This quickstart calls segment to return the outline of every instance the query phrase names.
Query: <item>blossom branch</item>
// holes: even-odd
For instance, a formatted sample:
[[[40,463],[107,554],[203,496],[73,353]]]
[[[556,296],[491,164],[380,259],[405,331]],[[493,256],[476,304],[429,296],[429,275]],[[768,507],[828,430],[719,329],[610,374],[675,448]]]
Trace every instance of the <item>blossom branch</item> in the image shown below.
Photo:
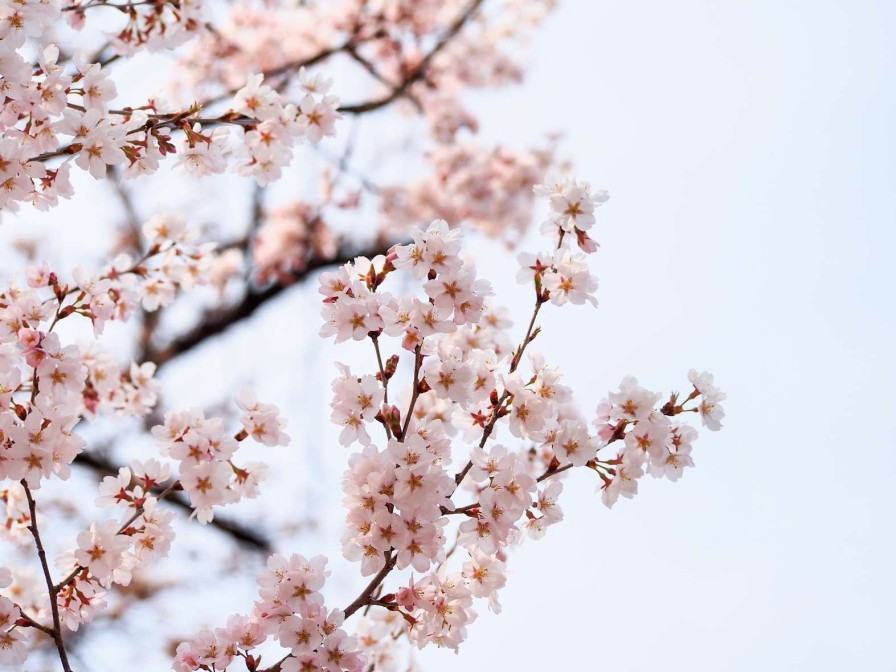
[[[384,403],[388,403],[388,384],[389,378],[384,367],[383,361],[379,344],[379,340],[377,334],[371,334],[371,340],[374,346],[380,377],[384,392],[384,397],[383,399]],[[387,426],[387,432],[389,431]]]
[[[400,441],[404,441],[410,424],[416,402],[420,392],[420,370],[423,358],[421,353],[422,345],[417,345],[414,351],[415,357],[412,394],[408,410],[406,414],[400,435],[396,438]]]
[[[542,474],[536,478],[536,482],[541,482],[555,475],[566,471],[572,468],[574,465],[570,463],[562,466],[550,468],[550,467]]]
[[[55,639],[55,635],[53,629],[40,623],[31,617],[23,610],[21,606],[17,605],[20,613],[20,621],[16,625],[34,628],[54,639]]]
[[[47,588],[53,622],[53,626],[48,634],[46,629],[39,628],[53,638],[64,672],[71,672],[63,638],[58,605],[56,599],[58,588],[54,585],[44,547],[38,530],[36,504],[27,482],[23,479],[21,483],[26,495],[30,514],[29,529],[34,539],[38,556]]]
[[[52,586],[53,596],[53,602],[55,605],[55,595],[64,588],[74,581],[78,574],[87,568],[79,564],[75,569],[70,572],[66,577],[57,584]],[[122,524],[118,530],[118,534],[120,534],[133,524],[138,518],[142,516],[145,510],[143,505],[139,505],[131,516]],[[176,489],[180,486],[179,481],[175,480],[158,495],[158,501],[163,501]]]

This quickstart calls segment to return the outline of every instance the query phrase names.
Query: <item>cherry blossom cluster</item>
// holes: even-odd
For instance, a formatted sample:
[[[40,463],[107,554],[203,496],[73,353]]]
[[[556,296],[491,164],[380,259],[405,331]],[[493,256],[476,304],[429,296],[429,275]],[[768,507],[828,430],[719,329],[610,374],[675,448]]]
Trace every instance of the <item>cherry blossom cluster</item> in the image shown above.
[[[262,75],[252,76],[233,98],[232,107],[218,117],[201,118],[198,104],[183,112],[165,113],[152,101],[135,108],[111,109],[108,104],[117,97],[117,88],[106,67],[76,58],[74,74],[68,74],[59,62],[59,48],[51,44],[43,49],[36,67],[25,60],[19,50],[21,43],[8,36],[0,41],[3,80],[0,104],[0,129],[5,137],[0,143],[0,209],[14,207],[17,202],[29,201],[44,210],[73,195],[70,174],[72,163],[99,179],[105,177],[109,166],[121,166],[123,177],[132,178],[157,172],[161,161],[169,154],[180,154],[176,166],[198,176],[226,171],[232,153],[234,170],[243,175],[253,175],[261,185],[279,177],[282,168],[292,160],[292,147],[306,139],[315,143],[335,132],[338,99],[327,94],[331,81],[302,72],[298,75],[301,96],[297,104],[285,103],[279,93],[262,83]],[[184,140],[178,148],[172,141],[171,131],[183,132]],[[223,125],[237,126],[241,131],[232,138]]]
[[[26,481],[31,488],[39,488],[41,480],[54,475],[67,479],[71,462],[84,446],[83,439],[71,431],[80,418],[104,411],[145,415],[156,402],[156,384],[152,379],[153,365],[133,365],[123,374],[115,361],[100,351],[83,351],[78,345],[64,345],[55,328],[61,320],[76,314],[90,318],[98,334],[108,319],[126,320],[136,307],[141,293],[145,299],[160,282],[190,284],[197,280],[194,267],[202,255],[192,254],[175,240],[166,245],[156,242],[139,262],[124,256],[96,276],[75,270],[73,284],[64,283],[45,265],[28,270],[28,288],[12,284],[0,294],[0,478]],[[143,265],[151,259],[161,263],[154,271]]]
[[[404,631],[405,626],[403,617],[396,611],[377,609],[368,612],[358,617],[355,624],[355,635],[358,641],[359,649],[366,659],[368,668],[372,667],[383,672],[398,672],[402,670],[412,670],[417,668],[403,660],[404,656],[398,639]]]
[[[165,424],[152,429],[160,444],[161,454],[178,462],[178,477],[172,478],[170,465],[154,459],[132,462],[129,467],[122,467],[117,475],[105,477],[99,487],[98,507],[117,507],[121,516],[93,523],[77,536],[77,548],[63,553],[55,561],[64,578],[54,586],[56,613],[67,629],[76,630],[108,605],[106,599],[112,584],[128,586],[136,570],[168,554],[174,535],[172,525],[174,514],[158,505],[173,490],[183,490],[187,494],[200,522],[209,522],[212,517],[212,506],[236,501],[243,497],[255,497],[265,470],[261,463],[250,463],[240,468],[230,459],[240,441],[249,437],[268,446],[285,445],[289,440],[282,430],[283,422],[276,406],[258,402],[250,392],[240,394],[237,404],[243,412],[240,418],[241,428],[235,437],[226,436],[221,419],[204,417],[202,412],[168,413]],[[8,509],[19,504],[17,525],[31,527],[34,522],[28,507],[31,495],[24,487],[39,488],[39,480],[29,483],[26,476],[22,486],[15,484],[4,492]],[[48,617],[52,611],[44,599],[31,609],[25,621],[30,626]],[[8,647],[17,660],[23,660],[26,649],[19,645],[22,639],[17,635],[7,639]],[[22,604],[17,604],[23,615],[25,610]]]
[[[118,3],[107,0],[75,0],[64,7],[69,25],[78,30],[84,28],[89,10],[103,7],[115,9],[126,18],[125,24],[110,34],[110,46],[114,53],[130,55],[142,48],[155,51],[177,47],[193,37],[196,32],[204,28],[206,4],[203,0],[166,0],[162,2],[128,2]]]
[[[112,518],[93,523],[77,535],[77,548],[57,557],[56,566],[66,577],[58,585],[56,596],[58,613],[68,629],[77,630],[81,624],[92,620],[96,612],[105,608],[108,589],[114,584],[126,586],[131,582],[134,572],[156,559],[167,556],[174,534],[172,527],[174,513],[158,506],[158,497],[152,494],[163,492],[162,487],[169,479],[169,468],[153,458],[145,462],[133,461],[129,467],[122,467],[117,475],[105,477],[99,487],[100,497],[95,501],[99,507],[116,507],[120,513],[119,519]]]
[[[26,653],[26,636],[22,630],[14,629],[19,617],[19,610],[16,604],[6,597],[0,596],[0,663],[18,662],[24,660]],[[7,588],[12,582],[12,572],[6,568],[0,568],[0,589]]]
[[[124,175],[133,176],[153,170],[158,166],[158,160],[168,149],[167,136],[151,124],[144,112],[111,114],[109,104],[117,95],[116,85],[101,65],[78,58],[74,62],[75,72],[70,74],[60,62],[60,48],[53,43],[42,48],[36,65],[26,61],[22,54],[25,36],[22,31],[11,31],[0,43],[0,60],[3,64],[3,99],[0,103],[0,129],[5,139],[0,142],[0,209],[13,207],[17,202],[30,201],[41,210],[56,206],[59,198],[70,198],[73,192],[70,177],[71,162],[98,179],[104,177],[109,166],[127,164]],[[52,9],[58,14],[59,4],[34,2],[42,11],[28,14],[47,19],[33,24],[32,37],[39,36],[55,19]],[[56,157],[67,157],[52,169],[44,164]],[[11,3],[13,14],[20,11],[18,3]],[[30,8],[33,3],[25,3],[24,10]]]
[[[284,103],[279,93],[269,86],[262,83],[264,75],[258,74],[250,77],[246,85],[236,93],[233,106],[234,111],[257,121],[252,127],[243,129],[244,134],[235,154],[235,160],[239,174],[253,176],[261,186],[280,177],[282,169],[292,158],[292,146],[304,139],[316,144],[322,137],[335,135],[335,123],[339,116],[337,111],[338,97],[326,95],[333,81],[319,76],[311,76],[302,69],[299,74],[299,84],[303,95],[297,104]],[[202,148],[203,142],[195,142],[188,135],[188,144],[193,152]]]
[[[694,387],[683,403],[678,404],[678,395],[674,394],[661,406],[657,407],[662,395],[648,390],[639,385],[636,378],[629,376],[622,381],[619,390],[600,403],[594,423],[600,439],[608,446],[615,441],[622,440],[622,446],[616,457],[601,464],[598,473],[603,481],[602,501],[611,508],[620,496],[631,498],[638,492],[638,479],[645,474],[645,468],[655,478],[665,477],[676,482],[686,468],[694,465],[691,455],[693,441],[697,438],[697,430],[673,417],[686,412],[696,412],[700,414],[703,425],[714,431],[719,430],[724,412],[719,402],[725,399],[725,394],[713,386],[713,375],[690,370],[689,379]],[[688,402],[694,402],[694,406],[688,407]]]
[[[149,245],[147,252],[138,260],[127,254],[120,254],[105,268],[98,273],[90,273],[84,269],[76,269],[73,274],[75,285],[69,292],[77,292],[75,304],[63,311],[80,313],[90,318],[97,334],[102,333],[105,323],[110,320],[127,321],[139,307],[151,312],[172,304],[179,290],[188,291],[197,285],[206,283],[215,258],[213,243],[197,243],[198,233],[182,216],[173,214],[159,214],[148,221],[141,227]],[[36,270],[39,275],[35,282],[51,284],[54,277],[46,267]]]
[[[604,190],[592,195],[589,184],[580,184],[572,180],[559,180],[536,186],[535,192],[549,200],[551,216],[542,224],[542,231],[554,244],[553,250],[536,254],[523,252],[518,256],[521,268],[517,276],[518,281],[524,283],[534,282],[537,296],[556,305],[562,305],[567,302],[581,304],[587,301],[596,306],[597,302],[593,294],[597,287],[597,279],[589,272],[586,255],[596,251],[597,245],[586,232],[595,224],[594,210],[609,198]],[[570,240],[574,242],[585,253],[572,251]]]
[[[145,462],[133,461],[129,467],[122,467],[117,475],[104,478],[99,488],[98,507],[119,507],[122,518],[93,523],[77,537],[78,548],[59,557],[56,564],[66,575],[57,590],[58,613],[67,627],[72,630],[91,620],[96,611],[106,606],[106,592],[112,584],[128,585],[136,569],[167,555],[174,536],[172,524],[175,514],[158,506],[159,500],[175,489],[185,491],[200,522],[209,523],[214,515],[211,507],[257,496],[259,483],[265,472],[263,463],[250,463],[240,468],[231,459],[240,441],[248,437],[269,446],[286,444],[289,438],[282,431],[282,421],[275,406],[258,402],[251,393],[246,392],[236,401],[243,412],[240,419],[242,427],[234,438],[225,434],[223,419],[206,417],[199,411],[167,414],[165,424],[152,428],[162,455],[178,461],[178,477],[172,480],[170,465],[151,459]]]
[[[2,506],[0,510],[0,529],[3,540],[11,544],[23,547],[32,542],[29,529],[30,519],[30,511],[23,487],[19,482],[3,480],[0,489],[0,502]]]
[[[251,462],[239,467],[232,458],[242,440],[248,437],[267,446],[287,445],[290,439],[282,430],[284,424],[275,405],[259,403],[250,392],[246,391],[236,401],[243,412],[240,419],[242,428],[235,436],[227,435],[222,418],[206,418],[203,412],[197,409],[181,412],[166,413],[164,424],[153,427],[152,432],[163,455],[177,461],[179,466],[179,487],[187,493],[199,522],[208,523],[213,519],[213,506],[236,502],[243,497],[252,498],[258,496],[258,486],[266,471],[266,464]]]
[[[249,669],[257,669],[261,657],[252,652],[271,637],[290,653],[280,664],[280,669],[286,672],[303,672],[309,670],[359,672],[364,669],[365,657],[359,653],[357,640],[341,628],[346,614],[337,608],[327,611],[321,591],[330,572],[325,569],[327,561],[322,555],[309,559],[295,554],[287,558],[276,553],[268,559],[267,570],[258,576],[259,598],[249,616],[234,615],[229,618],[226,627],[203,631],[189,641],[178,645],[173,669],[177,672],[214,669],[225,670],[236,657],[243,657]]]

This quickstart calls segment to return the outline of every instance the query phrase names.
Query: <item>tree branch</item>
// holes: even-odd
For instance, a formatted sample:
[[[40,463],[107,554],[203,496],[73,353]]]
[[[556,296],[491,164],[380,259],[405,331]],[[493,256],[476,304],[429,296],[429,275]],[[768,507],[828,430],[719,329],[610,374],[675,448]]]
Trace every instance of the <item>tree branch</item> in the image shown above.
[[[27,482],[23,479],[21,483],[24,489],[29,507],[30,517],[29,529],[34,539],[37,551],[47,588],[53,623],[53,627],[50,635],[54,640],[64,672],[72,672],[69,663],[64,643],[57,599],[57,590],[52,579],[46,555],[38,529],[37,520],[36,503]]]
[[[344,609],[344,618],[348,618],[359,609],[367,604],[370,597],[394,567],[397,561],[397,554],[390,551],[387,556],[386,563],[382,569],[376,574],[367,586],[355,600]]]

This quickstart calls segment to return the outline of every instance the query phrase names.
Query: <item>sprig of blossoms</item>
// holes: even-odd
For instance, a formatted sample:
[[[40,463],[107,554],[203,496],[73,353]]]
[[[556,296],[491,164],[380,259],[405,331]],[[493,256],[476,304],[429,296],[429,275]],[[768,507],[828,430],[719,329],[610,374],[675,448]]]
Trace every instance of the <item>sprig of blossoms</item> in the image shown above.
[[[77,536],[77,549],[59,555],[55,564],[66,575],[55,588],[56,607],[67,628],[77,630],[81,624],[91,621],[95,614],[106,606],[105,596],[113,584],[128,586],[136,570],[159,558],[167,556],[174,534],[172,526],[174,514],[158,506],[159,498],[150,493],[158,493],[163,499],[176,485],[169,482],[169,468],[153,458],[145,462],[133,461],[129,467],[122,467],[117,476],[104,477],[97,502],[100,507],[117,507],[122,518],[95,522]]]
[[[148,251],[140,260],[122,257],[94,277],[76,269],[72,285],[64,282],[45,265],[28,269],[26,288],[11,282],[0,294],[0,479],[22,480],[33,490],[52,475],[67,479],[71,463],[86,445],[73,429],[82,417],[93,417],[99,412],[127,413],[140,416],[148,413],[157,400],[154,366],[132,364],[124,375],[119,364],[99,350],[64,344],[54,327],[61,321],[76,315],[89,318],[98,334],[107,320],[127,320],[134,311],[141,294],[148,296],[162,283],[170,283],[172,287],[188,287],[201,279],[201,264],[208,250],[194,250],[183,239],[186,229],[179,233],[168,227],[173,239],[156,232]]]
[[[153,459],[143,462],[133,461],[129,467],[122,467],[116,476],[107,476],[100,485],[97,505],[104,507],[116,507],[122,510],[122,520],[109,519],[93,524],[77,536],[78,548],[57,558],[57,565],[67,576],[58,585],[56,596],[58,610],[67,627],[74,630],[105,606],[104,596],[112,584],[128,585],[136,569],[167,555],[174,536],[172,525],[174,514],[157,506],[174,489],[186,491],[199,522],[209,523],[214,515],[211,507],[257,496],[266,466],[256,461],[239,467],[231,459],[241,441],[249,437],[266,445],[286,445],[288,437],[282,430],[282,423],[276,406],[258,403],[248,391],[240,396],[238,403],[244,412],[241,419],[242,428],[234,438],[225,434],[222,418],[206,418],[200,410],[167,414],[165,424],[152,428],[163,455],[179,461],[177,478],[172,480],[170,466]]]
[[[640,386],[634,376],[625,377],[617,392],[613,392],[597,408],[597,418],[594,423],[605,448],[615,441],[622,441],[623,446],[614,458],[598,463],[596,470],[603,481],[601,498],[606,506],[612,507],[620,497],[632,498],[638,492],[638,480],[647,473],[656,478],[664,477],[677,482],[685,468],[695,466],[691,455],[692,445],[697,436],[697,430],[675,417],[687,412],[699,412],[706,427],[714,431],[722,428],[718,421],[724,414],[719,402],[726,396],[712,385],[712,375],[691,370],[688,377],[695,385],[694,390],[682,404],[678,404],[678,396],[674,393],[663,405],[658,407],[661,395]],[[697,406],[687,407],[688,403],[701,398]],[[696,387],[698,381],[705,392]]]
[[[236,401],[244,412],[241,417],[242,429],[233,436],[226,432],[223,418],[206,418],[202,411],[197,409],[181,412],[166,413],[164,424],[153,427],[151,431],[163,455],[179,462],[179,487],[186,492],[194,509],[194,514],[201,523],[211,522],[213,515],[212,507],[235,502],[244,497],[253,499],[258,493],[258,486],[267,471],[266,465],[255,461],[239,467],[232,459],[241,441],[249,437],[267,446],[288,445],[289,437],[281,430],[284,424],[275,405],[258,403],[250,392],[244,392]]]
[[[340,116],[337,111],[338,98],[327,94],[333,80],[311,76],[303,70],[299,74],[299,83],[303,95],[298,104],[284,103],[279,93],[269,86],[262,84],[263,75],[257,74],[250,77],[245,86],[235,94],[233,110],[257,121],[252,128],[245,128],[235,156],[239,174],[254,177],[260,186],[280,178],[282,170],[292,159],[292,146],[303,140],[317,144],[323,137],[335,135],[335,123]]]
[[[17,605],[7,597],[0,596],[0,663],[22,663],[27,657],[26,635],[22,630],[15,628],[20,613]],[[12,584],[12,574],[8,568],[0,568],[0,590]]]
[[[162,112],[154,100],[140,106],[112,109],[109,104],[117,98],[117,88],[105,67],[77,56],[74,60],[76,72],[68,75],[59,63],[60,49],[51,43],[42,50],[36,68],[20,54],[26,34],[39,35],[61,10],[58,2],[0,5],[0,60],[3,64],[2,99],[0,103],[0,129],[5,137],[0,143],[0,209],[15,209],[20,202],[29,202],[44,210],[73,195],[70,173],[72,164],[90,173],[97,180],[105,177],[110,167],[120,166],[123,177],[128,179],[155,173],[166,155],[180,154],[177,166],[195,175],[224,172],[228,154],[234,154],[238,174],[251,175],[262,185],[278,178],[291,159],[293,146],[307,139],[314,144],[336,132],[338,98],[327,94],[331,81],[300,71],[297,82],[301,95],[296,104],[284,102],[279,93],[262,83],[263,75],[255,75],[234,95],[232,108],[219,116],[200,116],[201,105],[195,104],[185,111]],[[112,42],[127,52],[131,46],[149,42],[160,46],[184,39],[188,33],[170,29],[182,25],[197,27],[197,3],[137,3],[148,9],[149,20],[123,30]],[[96,4],[88,3],[82,8],[77,4],[67,7],[73,17]],[[231,135],[222,126],[238,126],[243,133],[231,143]],[[171,131],[183,132],[184,142],[179,149],[172,141]],[[174,21],[168,26],[165,18],[173,11]]]

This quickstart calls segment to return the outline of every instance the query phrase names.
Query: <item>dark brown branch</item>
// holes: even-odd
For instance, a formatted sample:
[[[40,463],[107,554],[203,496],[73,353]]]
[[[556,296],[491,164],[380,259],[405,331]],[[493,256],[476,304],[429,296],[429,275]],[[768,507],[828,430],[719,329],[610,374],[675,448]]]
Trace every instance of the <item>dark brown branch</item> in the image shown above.
[[[568,464],[563,466],[555,468],[549,468],[540,476],[536,480],[536,482],[541,482],[552,476],[566,471],[575,465]]]
[[[53,629],[40,623],[29,616],[19,604],[14,605],[17,607],[20,613],[20,621],[25,621],[23,627],[30,627],[40,631],[52,638],[54,638],[54,634]],[[21,622],[17,624],[22,626]]]
[[[357,598],[349,605],[344,609],[344,616],[346,620],[359,609],[367,604],[373,594],[387,575],[391,572],[397,561],[397,553],[390,553],[387,558],[384,566],[373,578],[367,586]]]
[[[24,489],[28,503],[30,516],[29,529],[34,539],[39,559],[46,584],[53,622],[52,635],[64,672],[72,672],[68,660],[63,638],[61,622],[57,600],[57,590],[53,582],[48,563],[45,550],[38,530],[36,504],[27,482],[23,479],[21,483]]]
[[[450,509],[444,506],[440,506],[440,510],[443,515],[463,515],[468,513],[479,507],[479,501],[467,505],[453,509]]]
[[[412,394],[408,409],[405,417],[400,436],[396,437],[399,441],[403,442],[407,434],[410,424],[416,402],[420,392],[420,373],[423,357],[421,353],[421,345],[417,345],[414,350],[415,356],[413,379],[413,384]]]

